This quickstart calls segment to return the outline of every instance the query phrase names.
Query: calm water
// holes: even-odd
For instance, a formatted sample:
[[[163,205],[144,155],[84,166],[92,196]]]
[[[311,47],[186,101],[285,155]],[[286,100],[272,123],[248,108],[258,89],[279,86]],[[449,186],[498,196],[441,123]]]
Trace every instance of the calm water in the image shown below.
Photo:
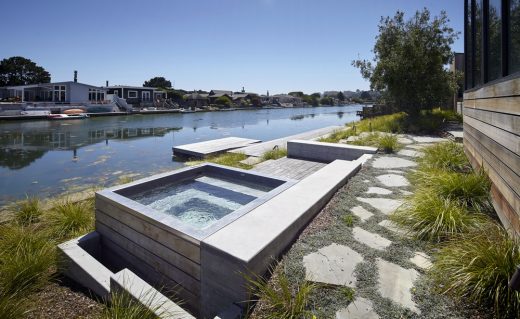
[[[124,177],[140,177],[181,167],[184,164],[172,159],[172,146],[231,136],[259,139],[265,141],[332,125],[342,125],[357,119],[356,111],[361,109],[360,105],[354,106],[259,110],[176,114],[140,115],[92,118],[84,120],[52,121],[0,122],[0,206],[12,200],[32,195],[43,197],[79,191],[96,186],[109,186],[117,183]]]

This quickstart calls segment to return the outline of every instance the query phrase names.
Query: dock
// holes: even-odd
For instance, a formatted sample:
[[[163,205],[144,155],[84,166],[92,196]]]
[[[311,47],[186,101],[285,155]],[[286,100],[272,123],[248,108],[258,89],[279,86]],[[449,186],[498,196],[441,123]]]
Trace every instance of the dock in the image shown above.
[[[182,145],[173,147],[173,155],[178,156],[203,159],[209,156],[214,155],[225,152],[235,149],[244,147],[253,144],[261,142],[260,140],[249,139],[237,137],[228,137],[224,138],[201,142],[189,144]]]
[[[311,140],[331,133],[336,130],[344,128],[343,126],[331,126],[322,128],[286,137],[264,142],[251,145],[231,150],[230,152],[237,153],[243,153],[249,156],[257,157],[261,157],[265,152],[272,150],[276,147],[281,148],[287,148],[287,142],[291,140]]]
[[[276,160],[269,160],[259,163],[251,170],[263,173],[268,175],[297,180],[300,180],[317,171],[327,165],[326,163],[317,162],[284,157]]]

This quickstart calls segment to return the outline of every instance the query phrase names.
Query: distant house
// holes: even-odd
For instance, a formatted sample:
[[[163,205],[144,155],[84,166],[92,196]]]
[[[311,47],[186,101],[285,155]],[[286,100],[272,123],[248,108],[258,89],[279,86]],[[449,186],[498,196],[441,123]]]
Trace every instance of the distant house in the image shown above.
[[[236,106],[255,105],[255,102],[258,106],[261,102],[260,98],[257,93],[244,92],[242,93],[234,93],[232,97],[232,101]]]
[[[301,98],[286,94],[276,94],[278,95],[274,95],[271,97],[272,103],[277,104],[284,107],[290,107],[302,105],[302,100]]]
[[[17,98],[21,102],[52,102],[56,104],[85,103],[93,103],[106,101],[107,90],[101,87],[71,81],[60,82],[36,84],[4,87],[4,92],[6,92],[8,98]]]
[[[186,105],[193,108],[198,107],[198,108],[208,106],[209,102],[208,94],[205,94],[194,92],[184,96]]]
[[[208,95],[209,100],[210,104],[214,104],[215,102],[219,97],[226,96],[232,101],[233,93],[232,91],[220,90],[211,90]]]
[[[149,87],[143,87],[129,86],[119,85],[117,86],[110,86],[106,87],[108,94],[112,94],[116,95],[121,98],[126,99],[127,103],[137,106],[149,106],[153,105],[154,99],[160,98],[164,98],[167,93],[157,88]]]

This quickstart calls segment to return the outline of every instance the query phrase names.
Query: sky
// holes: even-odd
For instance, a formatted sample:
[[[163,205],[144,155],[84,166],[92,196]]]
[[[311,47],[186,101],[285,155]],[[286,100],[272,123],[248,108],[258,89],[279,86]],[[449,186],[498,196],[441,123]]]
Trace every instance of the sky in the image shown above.
[[[22,56],[30,59],[51,73],[52,81],[68,81],[73,79],[73,71],[78,70],[78,82],[101,86],[108,80],[111,85],[142,85],[144,81],[156,76],[163,76],[172,82],[175,88],[190,90],[224,89],[238,91],[244,87],[246,91],[265,94],[268,89],[270,94],[303,91],[307,93],[340,90],[369,89],[369,83],[362,78],[358,70],[351,66],[351,61],[358,58],[371,58],[381,16],[393,16],[398,9],[408,16],[425,7],[435,16],[445,9],[450,19],[450,26],[461,33],[463,29],[463,1],[449,0],[208,0],[88,0],[57,0],[47,1],[7,0],[2,3],[0,25],[3,34],[0,44],[0,59],[16,56]],[[463,38],[462,33],[451,49],[463,53]]]

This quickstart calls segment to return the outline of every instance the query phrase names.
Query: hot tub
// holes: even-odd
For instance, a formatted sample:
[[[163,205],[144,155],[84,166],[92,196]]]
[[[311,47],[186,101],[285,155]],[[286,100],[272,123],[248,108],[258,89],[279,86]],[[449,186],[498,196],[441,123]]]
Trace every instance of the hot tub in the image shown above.
[[[252,210],[293,185],[294,181],[267,176],[259,173],[212,164],[204,164],[153,176],[127,184],[96,192],[96,230],[101,236],[103,248],[110,251],[114,263],[132,270],[149,282],[166,290],[175,290],[178,297],[184,300],[187,307],[195,313],[200,306],[201,284],[201,241],[232,223]]]

